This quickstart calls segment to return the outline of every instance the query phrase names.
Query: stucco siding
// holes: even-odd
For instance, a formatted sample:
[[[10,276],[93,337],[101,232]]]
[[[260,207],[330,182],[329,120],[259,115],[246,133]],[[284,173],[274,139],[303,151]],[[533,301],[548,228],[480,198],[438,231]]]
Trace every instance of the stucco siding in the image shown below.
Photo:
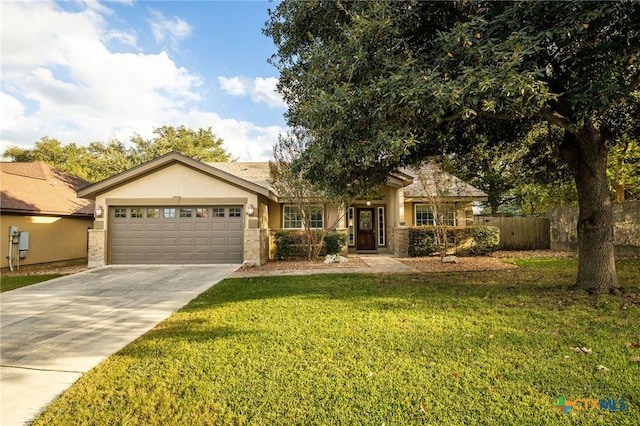
[[[26,258],[20,260],[20,265],[28,265],[85,259],[87,258],[87,230],[91,227],[93,222],[91,218],[79,218],[52,216],[34,216],[2,215],[0,221],[0,244],[1,268],[8,268],[8,247],[9,241],[8,230],[9,226],[18,226],[20,230],[29,232],[29,250]]]
[[[173,164],[163,169],[129,182],[125,185],[121,186],[100,194],[100,198],[127,198],[134,197],[157,198],[169,198],[176,197],[191,198],[214,197],[253,197],[253,203],[257,205],[257,198],[255,194],[236,186],[214,178],[191,168],[178,164]]]

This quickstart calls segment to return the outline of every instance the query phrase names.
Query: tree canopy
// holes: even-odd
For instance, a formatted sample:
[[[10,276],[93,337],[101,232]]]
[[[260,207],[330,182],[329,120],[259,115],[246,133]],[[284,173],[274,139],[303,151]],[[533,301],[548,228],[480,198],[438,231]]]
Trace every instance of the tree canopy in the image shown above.
[[[497,2],[473,1],[423,2],[336,2],[330,1],[300,2],[284,0],[272,11],[264,32],[274,39],[278,51],[271,60],[281,73],[278,87],[289,107],[287,117],[290,125],[304,127],[313,135],[313,142],[307,150],[311,179],[347,190],[354,181],[364,185],[382,182],[396,168],[442,152],[445,128],[478,119],[546,121],[562,129],[563,136],[556,148],[575,179],[580,211],[578,230],[581,257],[576,285],[597,292],[616,291],[617,283],[613,261],[612,217],[606,173],[607,156],[615,130],[604,117],[614,107],[623,105],[637,93],[640,82],[638,59],[640,55],[640,4],[636,1],[604,2],[571,1],[563,2]]]
[[[37,141],[34,148],[28,149],[13,146],[3,152],[4,157],[16,162],[42,161],[62,170],[82,178],[90,182],[96,182],[104,179],[165,154],[174,151],[204,162],[232,161],[231,154],[223,148],[223,140],[217,137],[210,128],[194,130],[181,126],[162,126],[154,129],[154,137],[146,140],[139,135],[132,136],[129,147],[117,139],[113,139],[106,142],[92,142],[87,146],[79,146],[74,143],[64,145],[55,138],[44,137]]]

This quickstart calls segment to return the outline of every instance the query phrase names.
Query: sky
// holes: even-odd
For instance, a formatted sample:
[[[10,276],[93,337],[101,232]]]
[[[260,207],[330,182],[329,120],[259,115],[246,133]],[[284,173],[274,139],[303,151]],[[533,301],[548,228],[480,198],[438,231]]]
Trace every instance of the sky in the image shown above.
[[[260,1],[24,1],[0,0],[1,21],[0,152],[12,145],[30,149],[42,137],[56,138],[63,144],[85,145],[94,141],[106,142],[114,138],[126,144],[135,133],[147,139],[153,137],[152,129],[163,125],[184,126],[194,129],[210,127],[215,135],[223,139],[225,149],[240,161],[267,161],[278,136],[287,130],[283,115],[287,108],[275,88],[279,71],[267,61],[276,52],[272,40],[261,33],[270,9],[275,7],[274,2]]]

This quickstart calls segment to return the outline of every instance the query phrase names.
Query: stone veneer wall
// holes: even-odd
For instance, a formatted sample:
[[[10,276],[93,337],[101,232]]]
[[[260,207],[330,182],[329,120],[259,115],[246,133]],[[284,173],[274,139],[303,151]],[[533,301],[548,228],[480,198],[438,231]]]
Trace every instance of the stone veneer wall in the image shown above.
[[[631,201],[627,202],[614,204],[613,208],[614,222],[614,245],[615,253],[619,255],[640,256],[640,201]],[[560,207],[547,210],[547,216],[550,220],[550,231],[551,249],[556,250],[577,250],[578,246],[577,228],[578,212],[578,207]]]
[[[258,228],[244,228],[244,263],[249,265],[258,266],[262,264],[262,249],[263,245],[261,235],[262,237],[262,230]]]
[[[408,244],[409,232],[408,228],[404,227],[397,227],[393,229],[392,239],[393,243],[391,248],[390,246],[390,252],[394,255],[398,257],[408,257]]]
[[[90,268],[103,267],[106,263],[105,259],[106,251],[105,241],[106,230],[102,229],[88,229],[88,267]]]

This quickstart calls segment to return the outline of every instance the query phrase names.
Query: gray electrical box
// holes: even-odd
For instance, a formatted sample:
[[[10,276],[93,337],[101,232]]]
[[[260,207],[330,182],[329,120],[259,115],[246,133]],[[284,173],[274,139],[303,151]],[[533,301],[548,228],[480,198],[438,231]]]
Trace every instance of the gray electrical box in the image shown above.
[[[19,234],[18,243],[18,250],[20,251],[29,249],[29,232],[25,231],[21,231]]]
[[[27,252],[29,248],[29,232],[25,231],[21,231],[19,234],[18,239],[18,249],[19,259],[23,259],[27,257]]]

